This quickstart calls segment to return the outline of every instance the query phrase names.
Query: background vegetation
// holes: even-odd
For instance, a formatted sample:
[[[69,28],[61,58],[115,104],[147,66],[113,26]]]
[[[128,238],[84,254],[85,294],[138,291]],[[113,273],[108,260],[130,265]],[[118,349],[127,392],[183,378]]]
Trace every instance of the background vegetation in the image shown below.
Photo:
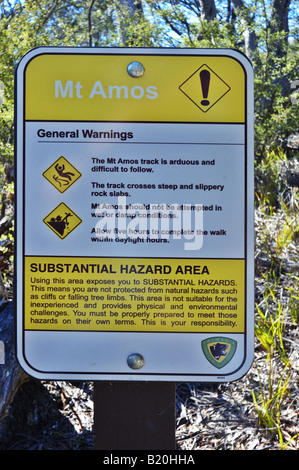
[[[12,297],[13,253],[13,200],[14,194],[13,171],[14,139],[14,71],[18,62],[27,51],[38,46],[85,46],[94,47],[111,46],[221,48],[232,48],[245,52],[252,62],[255,74],[255,165],[256,267],[256,361],[253,367],[256,380],[250,398],[258,425],[266,431],[280,449],[298,449],[298,376],[299,364],[298,341],[298,301],[299,297],[298,248],[299,233],[298,204],[299,171],[298,164],[299,132],[299,78],[298,3],[294,0],[179,0],[160,1],[120,0],[32,0],[24,1],[0,1],[0,82],[5,85],[0,88],[0,186],[2,200],[0,222],[0,270],[3,281],[3,295]],[[180,442],[188,442],[188,431],[199,432],[190,413],[179,429]],[[178,403],[184,408],[186,385],[178,386]],[[187,386],[189,395],[194,398],[202,392],[202,388]]]

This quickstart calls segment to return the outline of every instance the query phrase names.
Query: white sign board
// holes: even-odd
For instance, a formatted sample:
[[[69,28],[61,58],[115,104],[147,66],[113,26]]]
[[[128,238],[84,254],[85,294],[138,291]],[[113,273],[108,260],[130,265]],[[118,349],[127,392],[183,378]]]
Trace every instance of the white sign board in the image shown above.
[[[20,364],[29,374],[44,379],[206,381],[231,381],[243,376],[251,366],[254,344],[253,233],[253,69],[246,57],[234,50],[156,49],[37,48],[29,52],[19,63],[16,74],[16,122],[17,232],[16,247],[17,351]]]

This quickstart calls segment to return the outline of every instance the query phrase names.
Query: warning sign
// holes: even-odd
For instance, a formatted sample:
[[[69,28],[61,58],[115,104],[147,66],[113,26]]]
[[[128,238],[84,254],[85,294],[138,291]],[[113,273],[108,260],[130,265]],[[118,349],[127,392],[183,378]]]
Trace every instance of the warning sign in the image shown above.
[[[65,203],[61,203],[49,214],[43,219],[44,223],[57,235],[62,239],[66,238],[82,221]]]
[[[206,112],[230,91],[230,86],[215,73],[211,68],[204,64],[191,75],[179,88],[201,111]]]
[[[66,190],[82,176],[80,172],[64,157],[60,156],[47,170],[43,172],[43,176],[61,193],[65,192]]]
[[[232,50],[112,48],[38,48],[29,52],[20,62],[16,75],[17,221],[16,254],[17,349],[19,361],[27,373],[41,379],[212,381],[236,380],[247,372],[252,362],[254,325],[253,200],[253,84],[252,67],[244,55]],[[139,369],[131,369],[129,358],[133,353],[144,357]]]

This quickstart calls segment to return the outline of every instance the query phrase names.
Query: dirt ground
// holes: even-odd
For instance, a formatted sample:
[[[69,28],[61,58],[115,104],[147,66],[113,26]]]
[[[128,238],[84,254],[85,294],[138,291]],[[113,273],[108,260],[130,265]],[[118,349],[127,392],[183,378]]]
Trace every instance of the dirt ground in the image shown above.
[[[269,375],[265,367],[265,352],[261,349],[257,349],[253,366],[246,376],[236,382],[224,384],[184,383],[177,383],[176,418],[176,438],[178,450],[281,450],[277,432],[273,429],[268,430],[260,425],[252,396],[252,390],[259,391],[262,382],[265,394]],[[11,406],[9,415],[0,423],[0,450],[94,450],[93,419],[93,382],[45,382],[30,380],[21,386]],[[285,443],[299,431],[298,424],[298,383],[299,357],[294,355],[293,370],[288,387],[288,397],[280,406],[280,423]],[[281,377],[282,372],[279,365],[272,361],[272,376]],[[299,450],[298,437],[289,443],[286,450]]]

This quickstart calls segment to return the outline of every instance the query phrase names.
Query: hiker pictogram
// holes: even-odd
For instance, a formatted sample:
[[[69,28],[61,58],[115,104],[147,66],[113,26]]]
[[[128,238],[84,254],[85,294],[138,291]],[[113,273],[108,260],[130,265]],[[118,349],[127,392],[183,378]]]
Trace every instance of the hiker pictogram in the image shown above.
[[[61,156],[42,174],[56,189],[62,193],[64,192],[83,175],[79,172],[65,157]]]
[[[218,74],[205,64],[198,69],[179,86],[180,91],[182,91],[188,99],[192,102],[202,111],[206,113],[208,111],[221,99],[230,91],[230,87]]]
[[[82,221],[66,204],[62,203],[57,207],[43,219],[44,223],[57,235],[62,239],[66,238]]]

